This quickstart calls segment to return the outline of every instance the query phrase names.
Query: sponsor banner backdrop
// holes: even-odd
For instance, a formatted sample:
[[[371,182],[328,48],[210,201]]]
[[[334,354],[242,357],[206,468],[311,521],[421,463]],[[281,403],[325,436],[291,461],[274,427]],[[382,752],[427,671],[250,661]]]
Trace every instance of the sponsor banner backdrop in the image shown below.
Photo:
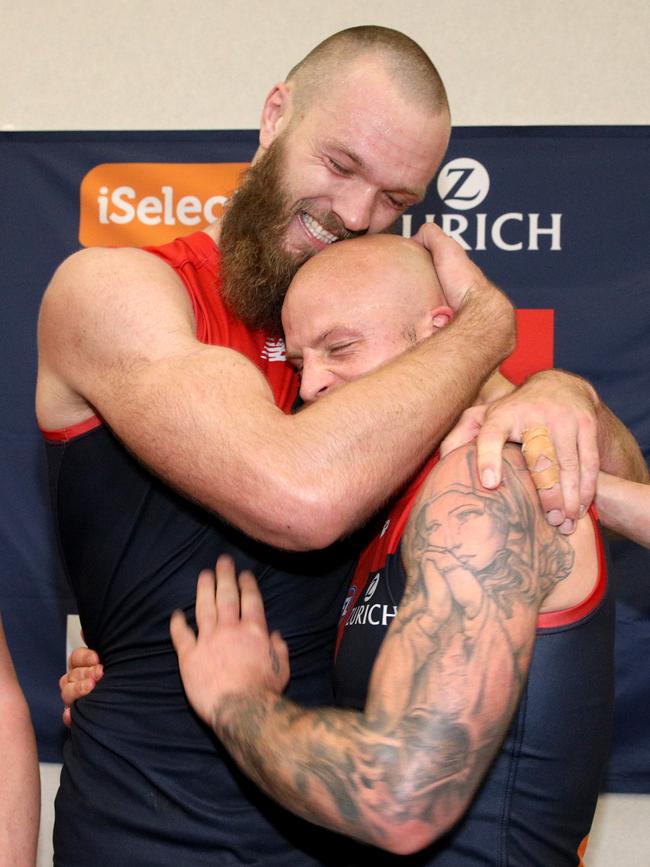
[[[60,566],[50,521],[44,455],[33,412],[37,314],[42,293],[59,261],[82,246],[157,244],[198,229],[218,217],[256,147],[256,132],[0,133],[2,339],[0,445],[0,605],[15,663],[33,713],[42,761],[60,761],[63,737],[57,681],[65,666],[67,625],[76,608]],[[650,447],[650,306],[648,286],[649,188],[647,168],[649,128],[456,128],[448,154],[424,202],[400,219],[396,229],[409,236],[426,220],[434,220],[456,238],[518,305],[519,345],[503,369],[515,381],[551,364],[585,375],[639,439],[648,460]],[[613,544],[613,580],[618,598],[617,721],[606,788],[615,791],[650,792],[650,681],[644,669],[650,642],[650,554],[630,543]]]

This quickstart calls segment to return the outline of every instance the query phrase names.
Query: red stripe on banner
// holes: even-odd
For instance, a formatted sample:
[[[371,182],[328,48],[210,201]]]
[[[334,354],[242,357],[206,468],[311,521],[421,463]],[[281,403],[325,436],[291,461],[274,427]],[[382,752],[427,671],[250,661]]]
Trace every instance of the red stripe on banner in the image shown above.
[[[518,309],[516,313],[517,335],[516,349],[501,365],[501,371],[506,378],[516,385],[520,384],[529,376],[538,371],[554,367],[554,319],[555,311],[551,309]]]

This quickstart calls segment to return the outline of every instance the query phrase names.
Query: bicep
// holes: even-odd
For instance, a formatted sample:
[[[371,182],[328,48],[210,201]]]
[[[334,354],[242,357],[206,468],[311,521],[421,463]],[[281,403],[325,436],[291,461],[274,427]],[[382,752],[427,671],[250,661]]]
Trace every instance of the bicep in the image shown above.
[[[53,370],[66,388],[83,397],[90,410],[97,412],[138,459],[177,489],[251,533],[263,525],[257,504],[263,497],[265,456],[283,434],[286,417],[275,405],[269,385],[253,364],[234,350],[201,344],[195,337],[193,315],[187,294],[175,271],[156,257],[139,250],[96,250],[78,254],[55,277],[43,305],[40,330],[42,369]]]

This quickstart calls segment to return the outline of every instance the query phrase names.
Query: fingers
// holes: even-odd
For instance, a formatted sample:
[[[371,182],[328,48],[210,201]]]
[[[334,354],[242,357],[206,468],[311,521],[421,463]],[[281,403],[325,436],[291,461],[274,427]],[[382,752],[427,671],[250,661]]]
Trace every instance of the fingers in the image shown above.
[[[569,534],[575,530],[576,522],[588,508],[594,496],[599,467],[599,459],[595,431],[588,423],[581,426],[566,420],[562,427],[557,428],[552,443],[548,427],[540,426],[523,432],[523,454],[550,524],[557,526],[561,533]]]
[[[240,621],[240,593],[236,575],[235,564],[230,556],[220,556],[216,565],[216,606],[219,625],[232,625]]]
[[[74,649],[71,653],[68,660],[68,670],[70,671],[76,668],[93,666],[99,664],[100,661],[97,653],[93,650],[84,646],[81,646]]]
[[[600,455],[598,447],[596,426],[591,421],[580,424],[578,428],[578,446],[580,457],[580,483],[579,488],[580,510],[580,516],[584,514],[590,506],[595,498],[600,466]]]
[[[95,681],[101,680],[104,670],[102,664],[86,666],[75,666],[63,675],[59,682],[65,681],[71,683],[77,683],[89,679]]]
[[[271,661],[274,675],[278,678],[277,685],[280,690],[284,689],[288,683],[290,671],[288,646],[278,631],[271,633],[270,640],[270,647]]]
[[[534,484],[538,493],[542,507],[546,514],[548,522],[554,526],[562,527],[569,532],[573,529],[571,523],[565,512],[564,494],[566,489],[570,496],[571,474],[564,473],[565,488],[561,483],[562,470],[559,457],[550,438],[549,429],[543,425],[538,425],[522,431],[522,453]],[[570,452],[570,438],[564,446]]]
[[[170,634],[173,645],[179,659],[189,652],[196,645],[196,637],[193,631],[189,626],[183,612],[179,610],[173,612],[170,621]]]
[[[212,571],[206,569],[201,572],[198,579],[195,609],[196,622],[199,633],[206,633],[215,628],[218,619],[215,596],[215,576]]]
[[[579,516],[580,465],[575,428],[571,431],[563,431],[563,437],[556,437],[556,444],[557,460],[559,467],[562,508],[564,518],[557,528],[563,533],[572,533],[575,528],[575,523]]]
[[[541,425],[530,428],[531,432],[544,431],[544,437],[536,436],[523,452],[548,522],[557,527],[564,533],[571,533],[575,528],[575,522],[580,514],[580,465],[575,426],[568,423],[553,434],[553,443],[547,427]],[[502,451],[506,442],[515,437],[514,425],[493,423],[489,419],[481,429],[477,437],[477,465],[480,479],[484,487],[492,490],[500,484],[502,476]],[[522,440],[530,434],[526,430],[522,435]]]
[[[96,665],[88,666],[76,665],[63,675],[59,680],[60,695],[63,702],[66,706],[73,704],[76,700],[90,693],[94,688],[96,684],[103,676],[103,667],[100,663]],[[74,653],[69,657],[72,660]],[[93,658],[97,658],[96,653]]]
[[[509,435],[508,431],[493,423],[488,421],[483,426],[479,432],[476,440],[477,460],[477,468],[482,485],[489,489],[494,489],[500,484],[502,476],[502,452]]]
[[[452,451],[459,447],[475,440],[480,430],[485,416],[486,406],[471,407],[463,413],[455,426],[440,444],[439,449],[441,458],[443,458]]]
[[[64,725],[68,728],[70,728],[72,723],[71,716],[71,707],[65,707],[62,716],[62,720]]]
[[[222,555],[217,562],[214,573],[210,570],[204,570],[200,573],[197,585],[196,610],[196,620],[199,634],[207,632],[219,626],[232,626],[245,619],[255,623],[266,631],[266,621],[263,603],[255,578],[251,572],[247,571],[242,572],[238,582],[234,562],[230,556]]]
[[[440,227],[434,223],[424,223],[412,238],[423,246],[433,254],[436,243],[444,242],[447,237]]]
[[[250,571],[246,570],[240,574],[239,580],[241,609],[241,619],[254,623],[267,632],[267,626],[263,601],[254,575]]]

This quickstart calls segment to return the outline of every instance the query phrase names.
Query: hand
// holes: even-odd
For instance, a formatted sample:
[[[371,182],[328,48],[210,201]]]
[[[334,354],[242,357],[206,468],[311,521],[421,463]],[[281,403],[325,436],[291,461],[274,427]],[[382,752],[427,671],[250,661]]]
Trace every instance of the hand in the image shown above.
[[[441,228],[434,223],[424,223],[412,239],[421,244],[430,252],[437,275],[448,303],[456,311],[461,307],[468,289],[481,285],[489,285],[481,269],[469,258],[458,242],[446,235]]]
[[[541,503],[549,522],[566,534],[575,530],[575,522],[591,504],[595,493],[599,462],[596,415],[599,401],[594,390],[584,379],[562,371],[551,370],[538,373],[529,378],[525,384],[511,394],[493,403],[468,409],[440,447],[443,454],[476,438],[477,444],[477,462],[482,484],[487,488],[496,488],[501,481],[501,452],[506,441],[522,442],[524,432],[539,426],[547,427],[556,454],[561,482],[549,488],[538,488]],[[537,464],[530,468],[541,472],[552,462],[541,456]]]
[[[213,726],[216,712],[225,696],[235,693],[249,693],[261,689],[269,689],[280,695],[289,680],[289,663],[287,646],[278,633],[269,634],[262,599],[254,576],[248,571],[241,572],[238,583],[232,559],[223,555],[216,563],[216,573],[206,569],[200,574],[197,587],[196,609],[197,635],[190,628],[183,613],[177,610],[171,617],[170,632],[179,660],[180,672],[188,699],[197,713],[207,723]]]
[[[68,660],[68,671],[59,679],[60,695],[64,704],[63,721],[68,728],[71,724],[71,705],[78,699],[92,692],[96,684],[103,677],[103,667],[96,652],[86,647],[78,647],[72,651]]]
[[[439,447],[440,457],[444,458],[446,455],[465,444],[475,441],[479,433],[484,422],[487,411],[490,404],[486,403],[482,403],[471,407],[464,411],[455,425],[441,443]]]

